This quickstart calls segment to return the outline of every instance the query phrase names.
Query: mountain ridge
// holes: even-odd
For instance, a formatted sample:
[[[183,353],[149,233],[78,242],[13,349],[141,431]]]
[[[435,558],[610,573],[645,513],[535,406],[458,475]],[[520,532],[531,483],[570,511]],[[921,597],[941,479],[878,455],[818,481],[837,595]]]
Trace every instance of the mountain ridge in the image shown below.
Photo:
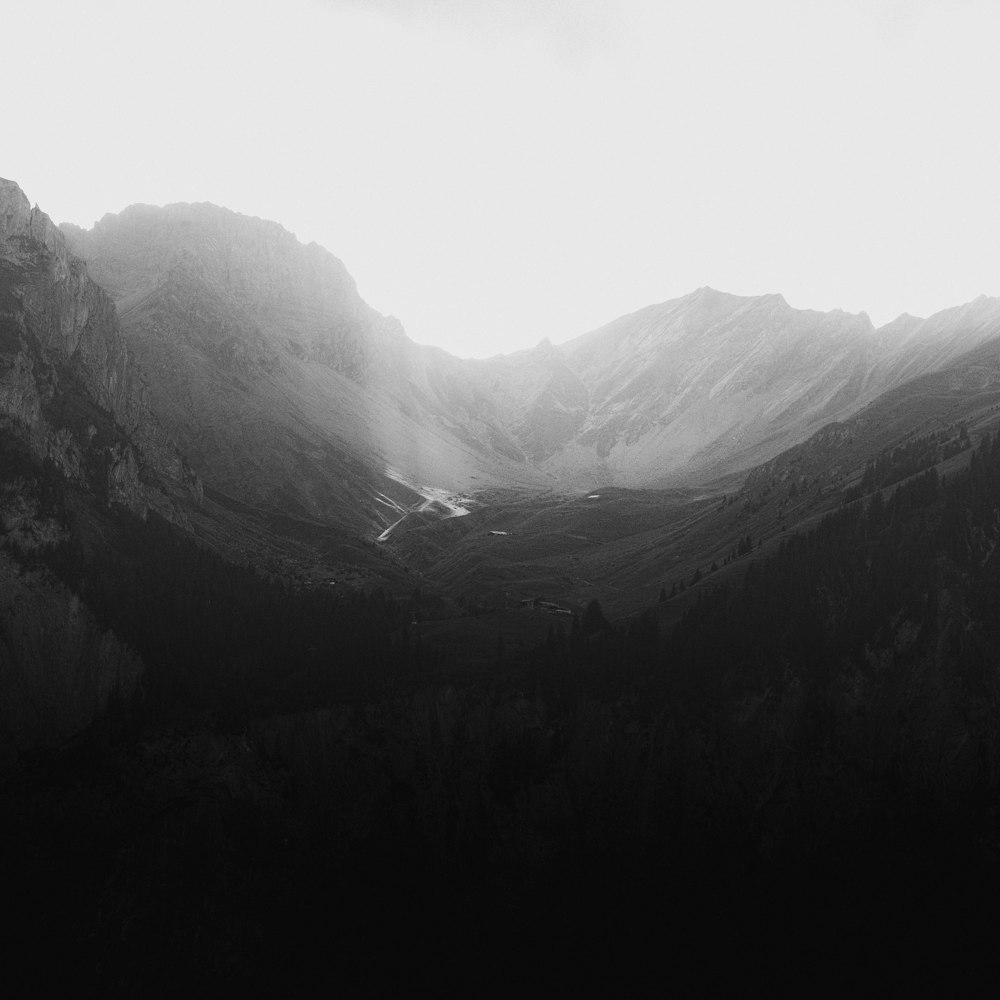
[[[704,286],[684,296],[653,304],[554,346],[546,337],[533,348],[485,359],[463,359],[409,340],[398,320],[383,316],[363,301],[342,262],[317,244],[303,245],[281,225],[204,203],[178,203],[160,208],[142,205],[104,216],[89,232],[67,226],[69,238],[114,296],[131,339],[151,367],[180,372],[167,396],[192,392],[194,359],[209,357],[234,388],[236,378],[273,381],[272,395],[306,393],[295,407],[321,435],[332,435],[348,450],[367,457],[373,468],[431,488],[467,491],[483,486],[519,483],[526,488],[584,490],[603,485],[651,487],[696,483],[746,470],[806,438],[826,423],[845,418],[897,384],[944,365],[1000,329],[1000,302],[985,297],[922,320],[904,314],[877,329],[866,313],[793,309],[780,293],[743,297]],[[163,398],[159,412],[206,467],[237,446],[231,440],[205,451]],[[362,389],[357,393],[321,374],[321,366]],[[189,343],[194,353],[181,365],[179,343]]]
[[[122,499],[136,509],[150,504],[169,516],[173,506],[167,494],[198,496],[199,488],[171,439],[148,409],[148,386],[121,331],[113,301],[90,276],[86,264],[71,252],[61,231],[37,206],[33,207],[14,181],[0,179],[0,265],[4,267],[3,309],[7,363],[1,396],[3,412],[33,438],[35,446],[65,468],[81,468],[84,453],[94,447],[96,430],[60,426],[61,401],[75,382],[89,402],[104,410],[139,450],[126,443],[111,468],[112,480],[123,463],[129,468],[130,491]],[[140,466],[156,476],[156,484],[139,482]]]
[[[160,209],[142,207],[125,220],[109,215],[94,232],[60,231],[7,181],[0,260],[0,404],[3,656],[11,698],[0,721],[0,757],[65,736],[105,709],[114,691],[136,691],[144,667],[66,578],[58,582],[45,560],[93,567],[121,542],[120,506],[142,517],[156,510],[231,562],[316,591],[386,586],[394,594],[425,592],[406,619],[420,629],[424,606],[441,616],[438,636],[494,644],[498,627],[533,641],[545,633],[545,612],[523,616],[523,602],[544,594],[566,615],[597,598],[614,614],[630,613],[670,586],[707,573],[712,586],[737,572],[727,555],[752,541],[773,550],[784,531],[829,508],[863,481],[863,463],[927,426],[934,456],[952,454],[963,438],[952,424],[971,414],[974,435],[992,418],[1000,380],[995,363],[1000,301],[985,297],[925,319],[904,316],[876,330],[867,315],[792,309],[782,295],[738,296],[708,288],[643,309],[558,346],[546,341],[514,355],[468,361],[410,342],[401,326],[365,304],[342,264],[316,244],[305,248],[280,226],[211,207],[181,205],[164,226]],[[498,611],[472,631],[459,608]],[[663,491],[687,474],[698,488]],[[118,294],[115,304],[93,275]]]

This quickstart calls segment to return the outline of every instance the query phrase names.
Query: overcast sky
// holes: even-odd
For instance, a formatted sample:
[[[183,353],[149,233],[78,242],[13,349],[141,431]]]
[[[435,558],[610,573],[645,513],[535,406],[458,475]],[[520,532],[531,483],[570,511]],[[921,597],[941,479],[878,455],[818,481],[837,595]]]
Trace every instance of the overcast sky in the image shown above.
[[[135,202],[209,201],[278,221],[305,242],[317,241],[344,261],[370,305],[401,320],[412,338],[466,356],[482,356],[578,335],[629,311],[708,285],[741,294],[780,292],[797,308],[865,310],[878,325],[905,311],[920,315],[1000,290],[1000,72],[1000,3],[990,0],[329,0],[144,2],[30,0],[4,13],[4,102],[0,170],[57,220],[85,225]]]

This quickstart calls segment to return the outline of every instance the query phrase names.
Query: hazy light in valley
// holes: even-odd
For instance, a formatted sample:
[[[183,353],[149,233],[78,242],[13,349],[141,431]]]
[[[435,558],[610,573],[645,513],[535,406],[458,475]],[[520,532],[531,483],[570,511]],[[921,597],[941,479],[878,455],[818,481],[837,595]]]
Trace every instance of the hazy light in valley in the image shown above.
[[[840,2],[669,0],[312,0],[144,3],[35,0],[5,12],[7,97],[1,175],[13,178],[56,220],[84,224],[136,202],[208,201],[279,221],[305,242],[316,240],[342,259],[375,309],[399,316],[412,338],[464,355],[486,355],[580,334],[620,314],[706,285],[741,294],[780,292],[798,308],[866,310],[878,324],[905,310],[919,315],[1000,290],[1000,197],[1000,136],[994,50],[1000,31],[1000,6],[990,0],[844,0]]]

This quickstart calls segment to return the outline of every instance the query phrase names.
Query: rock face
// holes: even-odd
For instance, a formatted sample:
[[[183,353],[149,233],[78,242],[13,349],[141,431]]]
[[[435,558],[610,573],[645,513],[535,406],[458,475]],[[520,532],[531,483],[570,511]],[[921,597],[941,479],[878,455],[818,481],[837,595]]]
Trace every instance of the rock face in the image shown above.
[[[68,366],[83,389],[95,403],[107,410],[124,430],[131,431],[137,427],[141,410],[141,389],[130,366],[126,345],[117,328],[113,304],[97,285],[89,280],[85,264],[68,253],[62,234],[36,206],[33,210],[17,184],[0,178],[0,265],[3,269],[3,313],[6,353],[23,373],[28,350],[11,351],[16,337],[33,340],[33,347]],[[20,415],[33,423],[40,414],[33,408],[22,410]],[[22,384],[20,391],[25,402],[33,394]],[[12,403],[15,389],[7,389]]]
[[[169,516],[176,514],[176,501],[197,500],[200,487],[173,443],[149,411],[144,377],[136,366],[121,331],[113,301],[89,276],[85,263],[68,251],[63,235],[37,207],[32,208],[17,184],[0,178],[0,417],[7,433],[23,438],[34,452],[52,460],[64,474],[140,513],[153,506]],[[98,466],[103,474],[94,479]]]
[[[80,595],[40,565],[39,560],[78,539],[69,527],[72,517],[87,522],[94,545],[102,542],[100,523],[118,506],[144,517],[151,508],[182,524],[191,505],[200,502],[201,485],[148,408],[145,384],[122,335],[113,301],[88,275],[86,264],[69,252],[62,234],[13,182],[0,179],[0,693],[0,764],[27,747],[59,742],[101,714],[115,690],[126,696],[141,675],[141,662],[112,632],[99,624]]]

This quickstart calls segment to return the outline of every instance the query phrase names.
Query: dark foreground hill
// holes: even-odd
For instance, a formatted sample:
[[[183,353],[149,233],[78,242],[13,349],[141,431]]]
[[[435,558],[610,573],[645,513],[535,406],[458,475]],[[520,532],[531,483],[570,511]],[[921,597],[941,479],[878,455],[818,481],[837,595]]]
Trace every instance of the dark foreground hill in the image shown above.
[[[554,974],[564,985],[609,975],[622,988],[633,973],[661,969],[715,979],[720,954],[778,983],[878,968],[901,978],[923,954],[986,949],[996,930],[995,894],[1000,885],[1000,837],[995,806],[1000,788],[1000,575],[1000,437],[984,436],[966,468],[943,481],[933,466],[897,488],[846,505],[766,559],[742,558],[742,578],[707,589],[674,630],[663,632],[652,609],[626,626],[607,622],[597,602],[532,650],[502,651],[485,671],[429,653],[409,630],[415,604],[289,590],[232,568],[180,538],[167,522],[124,520],[119,549],[94,563],[71,552],[25,557],[26,572],[48,572],[90,592],[150,667],[140,695],[119,699],[100,725],[64,748],[24,758],[3,782],[5,882],[22,969],[34,943],[60,955],[59,966],[27,965],[33,976],[132,992],[187,984],[292,986],[328,976],[351,988],[377,988],[396,976],[478,992]]]

